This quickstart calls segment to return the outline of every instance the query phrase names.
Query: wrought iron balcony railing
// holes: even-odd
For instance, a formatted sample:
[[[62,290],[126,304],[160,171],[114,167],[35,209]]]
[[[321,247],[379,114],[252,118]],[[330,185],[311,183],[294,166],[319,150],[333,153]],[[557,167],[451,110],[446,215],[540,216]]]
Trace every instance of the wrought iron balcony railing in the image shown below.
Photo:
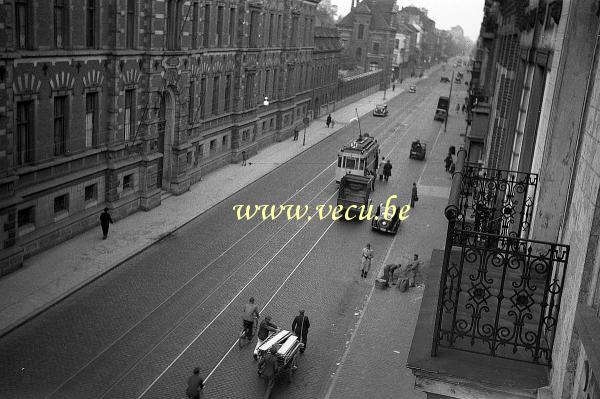
[[[439,290],[432,354],[436,355],[439,346],[517,360],[550,365],[552,348],[568,260],[569,246],[527,239],[529,232],[537,182],[537,175],[488,169],[464,162],[465,152],[462,148],[457,155],[457,171],[454,176],[446,214],[449,224]]]

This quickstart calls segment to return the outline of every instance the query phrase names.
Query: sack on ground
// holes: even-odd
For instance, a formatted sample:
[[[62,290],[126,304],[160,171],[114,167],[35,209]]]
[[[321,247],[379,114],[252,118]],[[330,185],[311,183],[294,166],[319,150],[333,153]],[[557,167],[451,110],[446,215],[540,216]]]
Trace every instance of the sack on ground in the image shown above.
[[[408,279],[404,278],[402,280],[401,278],[398,284],[398,289],[402,292],[406,292],[408,288]]]

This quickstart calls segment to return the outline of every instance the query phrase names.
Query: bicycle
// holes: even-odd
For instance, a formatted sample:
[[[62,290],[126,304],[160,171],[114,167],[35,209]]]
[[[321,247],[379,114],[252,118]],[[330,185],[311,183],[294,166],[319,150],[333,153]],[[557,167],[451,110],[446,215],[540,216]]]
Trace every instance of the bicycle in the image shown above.
[[[258,318],[254,317],[252,328],[252,331],[250,332],[250,336],[248,336],[248,332],[246,327],[243,328],[238,337],[238,344],[240,348],[242,348],[249,344],[251,342],[252,342],[256,334],[258,322]]]

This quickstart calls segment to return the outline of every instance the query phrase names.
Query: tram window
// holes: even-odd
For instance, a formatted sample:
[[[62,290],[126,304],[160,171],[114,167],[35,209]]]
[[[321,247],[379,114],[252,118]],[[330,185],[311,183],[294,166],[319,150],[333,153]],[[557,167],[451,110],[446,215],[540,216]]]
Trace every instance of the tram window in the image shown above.
[[[340,156],[338,156],[338,167],[341,167],[342,165],[342,157]]]
[[[360,165],[359,169],[362,170],[366,169],[365,168],[365,159],[361,159],[360,161]]]
[[[348,157],[347,159],[346,157],[346,164],[345,168],[348,169],[356,169],[356,160],[353,158]]]

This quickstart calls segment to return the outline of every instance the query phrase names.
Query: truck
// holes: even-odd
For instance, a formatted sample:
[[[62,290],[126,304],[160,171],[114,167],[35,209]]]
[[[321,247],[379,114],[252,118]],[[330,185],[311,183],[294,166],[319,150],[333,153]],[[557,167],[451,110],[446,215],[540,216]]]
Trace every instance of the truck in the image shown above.
[[[444,122],[447,117],[448,113],[449,105],[449,98],[446,96],[440,96],[439,98],[437,107],[435,113],[434,120],[439,120],[443,122]]]
[[[341,178],[338,194],[337,205],[342,207],[342,210],[354,215],[359,214],[362,208],[364,207],[365,211],[371,203],[370,195],[373,187],[374,187],[374,175],[364,176],[348,174]],[[353,208],[348,209],[351,205]]]

